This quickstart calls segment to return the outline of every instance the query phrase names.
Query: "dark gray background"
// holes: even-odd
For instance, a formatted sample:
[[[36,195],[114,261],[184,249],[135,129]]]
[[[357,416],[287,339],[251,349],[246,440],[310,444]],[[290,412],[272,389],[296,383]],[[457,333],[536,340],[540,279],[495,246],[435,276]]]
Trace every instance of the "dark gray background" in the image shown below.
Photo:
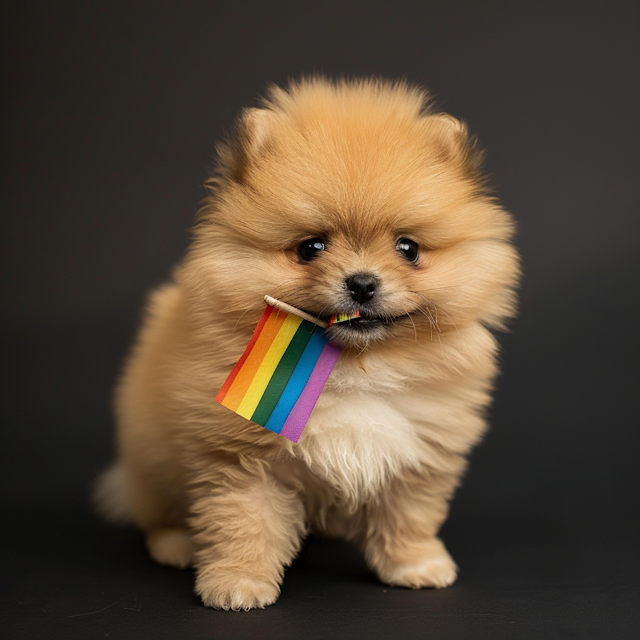
[[[637,2],[321,2],[112,2],[3,4],[3,17],[2,393],[1,495],[5,512],[3,628],[13,637],[171,637],[387,637],[392,634],[408,637],[633,637],[640,631],[638,570],[639,394],[640,158],[640,8]],[[501,201],[517,218],[525,272],[519,317],[503,340],[503,371],[492,413],[492,432],[475,454],[444,534],[463,570],[456,586],[443,592],[383,589],[365,568],[357,552],[345,545],[313,540],[286,576],[281,602],[266,611],[235,615],[203,609],[191,592],[192,576],[155,567],[145,557],[136,532],[107,528],[86,508],[90,482],[112,456],[111,387],[134,333],[146,290],[163,281],[184,252],[217,140],[227,133],[239,108],[252,104],[266,84],[317,71],[333,75],[404,77],[428,86],[441,108],[468,122],[488,152],[486,165]]]

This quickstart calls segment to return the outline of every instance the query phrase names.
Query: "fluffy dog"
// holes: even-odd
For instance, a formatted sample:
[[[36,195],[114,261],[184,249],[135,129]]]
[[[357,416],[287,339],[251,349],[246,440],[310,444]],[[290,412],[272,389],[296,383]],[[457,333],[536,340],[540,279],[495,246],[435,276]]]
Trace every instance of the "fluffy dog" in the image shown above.
[[[332,82],[315,77],[271,90],[260,108],[243,111],[235,138],[219,147],[219,161],[189,249],[171,282],[151,295],[145,321],[117,390],[118,460],[99,480],[95,497],[100,511],[112,520],[133,521],[145,534],[150,555],[159,563],[181,567],[196,566],[196,589],[206,606],[233,610],[263,607],[277,601],[285,568],[294,558],[308,529],[357,542],[381,581],[393,585],[442,588],[454,583],[457,568],[437,535],[465,467],[466,456],[486,430],[484,414],[497,371],[495,330],[513,315],[520,262],[512,245],[513,221],[488,193],[480,168],[480,154],[465,126],[449,115],[432,112],[425,92],[409,85],[372,80]],[[360,311],[361,319],[329,327],[330,338],[345,348],[297,445],[217,405],[213,399],[250,338],[264,307],[266,293],[319,317]]]

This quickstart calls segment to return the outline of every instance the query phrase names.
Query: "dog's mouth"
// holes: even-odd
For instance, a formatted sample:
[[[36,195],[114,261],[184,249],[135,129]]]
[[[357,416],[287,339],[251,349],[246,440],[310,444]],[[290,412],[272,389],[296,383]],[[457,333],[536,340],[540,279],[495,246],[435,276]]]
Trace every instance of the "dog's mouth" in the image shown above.
[[[374,341],[382,340],[388,336],[388,331],[398,318],[392,316],[384,315],[366,314],[361,312],[361,315],[333,323],[328,326],[327,331],[332,340],[347,345],[357,345],[363,340],[368,343]],[[322,319],[329,323],[331,316]]]
[[[336,322],[330,325],[332,329],[346,329],[361,332],[365,332],[380,327],[391,325],[397,318],[389,316],[366,315],[362,314],[357,316]]]

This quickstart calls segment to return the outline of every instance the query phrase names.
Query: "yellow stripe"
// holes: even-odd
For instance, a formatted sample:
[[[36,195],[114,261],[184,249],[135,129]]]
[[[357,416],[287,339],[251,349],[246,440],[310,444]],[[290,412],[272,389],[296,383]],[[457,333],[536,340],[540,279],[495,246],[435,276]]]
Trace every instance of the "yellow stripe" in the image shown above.
[[[262,362],[236,411],[241,416],[250,419],[258,405],[278,364],[302,321],[302,318],[290,314],[284,322]]]

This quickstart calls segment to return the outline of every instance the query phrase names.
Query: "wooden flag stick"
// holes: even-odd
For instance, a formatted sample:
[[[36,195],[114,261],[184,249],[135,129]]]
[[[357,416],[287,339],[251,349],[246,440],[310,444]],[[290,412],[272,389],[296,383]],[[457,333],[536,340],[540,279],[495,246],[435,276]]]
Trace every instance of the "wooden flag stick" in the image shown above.
[[[291,313],[323,328],[326,328],[330,325],[324,321],[314,317],[307,313],[279,300],[265,294],[264,298],[265,302],[270,305],[286,312]]]

